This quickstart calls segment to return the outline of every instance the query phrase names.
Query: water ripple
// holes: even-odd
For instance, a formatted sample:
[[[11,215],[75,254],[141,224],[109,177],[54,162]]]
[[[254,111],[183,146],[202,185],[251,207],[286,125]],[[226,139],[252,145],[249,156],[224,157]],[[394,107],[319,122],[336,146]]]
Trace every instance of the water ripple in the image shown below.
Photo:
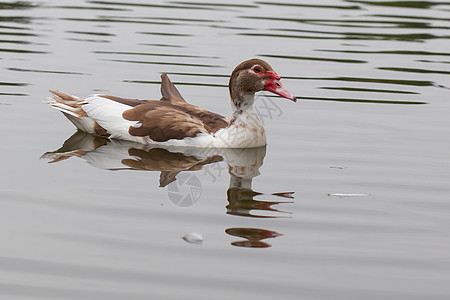
[[[10,10],[15,9],[19,9],[21,10],[35,8],[39,6],[37,4],[33,4],[29,2],[21,1],[15,1],[17,2],[8,3],[4,2],[0,2],[0,9]]]
[[[425,73],[438,74],[442,74],[449,75],[450,73],[450,71],[434,70],[423,69],[411,68],[390,67],[389,67],[379,67],[376,69],[384,70],[400,72],[415,73]]]
[[[0,47],[0,52],[18,53],[21,53],[26,54],[24,53],[31,54],[47,54],[50,52],[43,51],[29,50],[19,49],[1,48]]]
[[[102,32],[95,32],[79,31],[65,31],[68,33],[78,34],[82,35],[86,35],[103,36],[116,36],[115,34]]]
[[[297,99],[310,100],[328,101],[339,102],[363,103],[384,104],[393,104],[410,105],[414,105],[427,104],[427,102],[420,101],[394,100],[390,100],[378,99],[380,100],[372,99],[363,99],[347,98],[343,98],[321,97],[306,97],[296,96]]]
[[[286,59],[303,60],[319,61],[328,62],[349,63],[366,63],[368,62],[364,60],[348,59],[327,58],[317,57],[296,56],[281,55],[265,54],[258,54],[258,55],[263,57],[280,58]]]
[[[448,2],[444,2],[422,1],[371,1],[351,0],[345,0],[348,2],[357,3],[367,5],[379,6],[396,7],[410,8],[423,9],[423,8],[427,9],[437,5],[450,5]]]
[[[295,7],[316,8],[322,8],[333,9],[354,10],[360,10],[361,8],[360,6],[354,5],[326,5],[308,4],[288,3],[282,3],[266,2],[258,1],[254,3],[265,5],[284,6],[291,7]]]
[[[196,83],[186,82],[182,81],[184,82],[172,82],[176,85],[198,86],[215,87],[228,87],[228,85],[227,84],[223,84],[203,83]],[[124,80],[123,82],[133,83],[144,84],[150,84],[159,85],[162,83],[159,81],[151,81],[131,80]]]
[[[424,15],[420,16],[416,16],[400,15],[391,15],[379,14],[375,14],[371,16],[373,16],[377,17],[390,18],[412,19],[426,20],[441,21],[450,21],[450,18],[441,18],[425,16]]]
[[[450,27],[446,26],[434,26],[427,22],[396,21],[377,20],[365,19],[323,19],[301,18],[282,18],[262,16],[241,16],[241,18],[257,20],[264,20],[280,22],[292,22],[315,25],[326,26],[333,28],[334,27],[341,27],[364,28],[389,29],[393,28],[410,29],[446,29],[450,28]]]
[[[212,3],[209,5],[210,7],[203,6],[196,3],[192,3],[193,5],[186,3],[186,5],[180,4],[182,5],[169,5],[159,4],[139,3],[121,2],[99,1],[88,1],[88,3],[107,5],[118,6],[123,6],[142,7],[153,8],[176,9],[181,9],[204,10],[224,10],[219,8],[221,6],[219,5],[215,5]]]
[[[369,78],[347,77],[305,77],[287,76],[283,76],[283,78],[288,79],[314,80],[336,81],[353,82],[362,82],[369,83],[388,84],[399,85],[416,86],[435,86],[434,82],[425,80],[390,79],[380,78]]]
[[[92,74],[76,72],[62,71],[56,71],[44,70],[28,69],[16,68],[10,67],[12,68],[6,68],[11,71],[24,72],[42,73],[57,74],[77,75],[90,75]]]
[[[339,36],[339,39],[352,40],[388,40],[407,41],[420,42],[424,40],[431,39],[449,39],[450,35],[445,35],[439,36],[434,34],[424,33],[381,33],[353,32],[339,32],[323,31],[307,30],[284,28],[279,29],[272,29],[274,30],[288,32],[297,32],[306,33],[321,34]],[[305,38],[302,36],[286,35],[284,36],[288,37]]]
[[[143,61],[123,60],[115,60],[101,59],[105,61],[118,62],[125,63],[142,64],[146,64],[167,65],[179,66],[190,67],[196,67],[215,68],[219,68],[224,67],[219,65],[199,64],[193,63],[173,62],[152,61]]]
[[[30,84],[27,83],[23,83],[7,82],[0,82],[0,86],[26,86]]]
[[[409,91],[396,90],[378,89],[361,88],[349,87],[318,87],[319,89],[338,90],[344,91],[359,92],[379,93],[385,93],[404,94],[419,94],[421,93]]]
[[[417,56],[415,55],[434,56],[450,56],[450,53],[446,52],[431,52],[427,51],[407,50],[382,50],[378,51],[364,50],[344,50],[322,49],[318,49],[314,51],[331,52],[345,53],[362,54],[384,54],[393,55],[391,54],[398,55],[412,55]]]
[[[128,55],[149,56],[164,57],[168,57],[189,58],[205,58],[216,59],[219,57],[207,56],[191,55],[183,54],[179,54],[159,53],[151,53],[135,52],[131,52],[111,51],[93,51],[93,53],[104,54],[109,54]]]
[[[111,11],[131,11],[131,9],[119,8],[106,7],[102,6],[101,7],[87,6],[52,6],[52,8],[66,9],[79,10],[92,10]]]

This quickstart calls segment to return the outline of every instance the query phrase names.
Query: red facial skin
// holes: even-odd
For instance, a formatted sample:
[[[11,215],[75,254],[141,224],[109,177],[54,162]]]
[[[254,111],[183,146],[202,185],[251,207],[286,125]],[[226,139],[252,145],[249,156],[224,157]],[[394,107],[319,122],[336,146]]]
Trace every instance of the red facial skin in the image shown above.
[[[265,83],[264,90],[268,91],[288,99],[293,101],[296,102],[296,98],[295,97],[291,92],[284,88],[283,87],[280,81],[278,81],[282,78],[275,72],[269,70],[265,72],[260,71],[263,69],[259,66],[255,66],[253,69],[254,72],[258,74],[261,78],[268,78]]]

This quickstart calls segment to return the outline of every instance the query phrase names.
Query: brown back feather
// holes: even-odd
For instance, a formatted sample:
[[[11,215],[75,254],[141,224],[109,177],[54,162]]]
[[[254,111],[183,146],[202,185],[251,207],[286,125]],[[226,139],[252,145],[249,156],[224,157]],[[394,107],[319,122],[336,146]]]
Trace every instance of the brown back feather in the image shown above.
[[[161,77],[161,92],[162,96],[161,100],[165,100],[174,103],[186,103],[186,102],[172,82],[170,80],[167,74],[162,74]]]
[[[99,95],[99,97],[106,98],[119,103],[131,106],[135,106],[141,104],[143,100],[135,99],[131,99],[118,97],[114,96],[106,95]]]

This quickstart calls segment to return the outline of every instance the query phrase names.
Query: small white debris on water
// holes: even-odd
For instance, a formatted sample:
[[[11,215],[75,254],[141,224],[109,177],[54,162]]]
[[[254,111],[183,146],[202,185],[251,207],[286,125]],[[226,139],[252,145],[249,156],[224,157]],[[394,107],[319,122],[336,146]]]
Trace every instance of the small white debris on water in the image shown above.
[[[195,244],[199,244],[203,242],[203,237],[201,233],[198,233],[192,232],[182,237],[186,242]]]
[[[368,196],[371,194],[363,193],[329,193],[328,196],[343,197],[361,197]]]

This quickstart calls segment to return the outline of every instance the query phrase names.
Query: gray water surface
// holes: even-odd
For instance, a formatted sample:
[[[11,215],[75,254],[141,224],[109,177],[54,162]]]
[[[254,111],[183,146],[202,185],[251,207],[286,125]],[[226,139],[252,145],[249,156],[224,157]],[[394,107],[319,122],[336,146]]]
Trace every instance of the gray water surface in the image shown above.
[[[0,113],[2,172],[0,191],[0,299],[450,299],[450,101],[450,1],[224,1],[48,1],[0,2]],[[228,116],[230,112],[227,84],[229,74],[238,63],[253,56],[267,60],[282,78],[283,85],[298,97],[297,104],[272,95],[260,95],[256,107],[267,131],[268,146],[241,152],[161,149],[124,142],[104,140],[77,132],[64,116],[41,102],[51,88],[82,97],[97,93],[144,99],[159,99],[160,73],[167,73],[188,102]],[[204,242],[191,244],[181,238],[190,233],[201,233]]]

